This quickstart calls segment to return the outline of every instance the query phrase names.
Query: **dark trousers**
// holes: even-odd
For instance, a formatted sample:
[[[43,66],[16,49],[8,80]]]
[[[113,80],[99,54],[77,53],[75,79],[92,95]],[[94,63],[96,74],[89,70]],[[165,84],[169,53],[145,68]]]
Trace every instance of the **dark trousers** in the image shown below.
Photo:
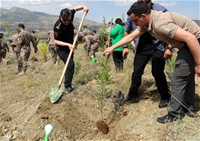
[[[143,75],[145,67],[149,60],[151,59],[152,67],[152,74],[154,78],[159,92],[162,100],[169,99],[170,97],[170,95],[168,91],[168,87],[165,74],[164,71],[165,63],[165,59],[163,58],[164,52],[157,49],[153,48],[153,46],[143,46],[144,49],[137,52],[136,52],[133,65],[134,65],[134,69],[133,69],[131,86],[130,87],[128,96],[131,98],[139,97],[138,96],[138,90],[141,84],[142,75]]]
[[[171,79],[171,87],[172,95],[170,101],[170,106],[169,113],[179,118],[181,115],[183,111],[183,106],[180,104],[182,103],[191,110],[194,110],[194,106],[195,90],[195,71],[194,66],[195,68],[195,62],[193,57],[190,51],[187,46],[184,47],[180,49],[179,49],[175,64],[175,66]],[[199,41],[200,43],[200,38]]]
[[[113,59],[115,66],[115,67],[117,71],[122,70],[123,70],[123,62],[122,51],[114,51],[113,54]]]
[[[68,65],[65,73],[65,77],[64,84],[66,89],[69,85],[70,87],[72,82],[74,71],[75,65],[73,59],[73,54],[72,54]],[[57,50],[56,48],[57,53],[60,58],[64,63],[65,64],[68,58],[69,54],[69,52],[64,50],[60,50],[57,46]]]

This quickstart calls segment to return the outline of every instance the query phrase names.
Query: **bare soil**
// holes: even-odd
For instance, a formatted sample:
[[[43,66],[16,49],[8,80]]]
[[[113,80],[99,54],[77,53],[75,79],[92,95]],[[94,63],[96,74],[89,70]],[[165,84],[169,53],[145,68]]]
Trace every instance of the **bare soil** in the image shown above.
[[[50,141],[73,141],[78,140],[89,141],[112,141],[116,140],[127,141],[131,140],[140,141],[173,141],[182,140],[195,141],[200,140],[200,117],[192,118],[185,116],[182,121],[177,121],[173,123],[165,124],[160,124],[156,122],[156,118],[167,113],[169,107],[160,109],[157,107],[160,99],[159,95],[154,85],[154,81],[151,75],[151,66],[149,65],[146,67],[140,91],[140,102],[136,104],[126,104],[122,106],[116,111],[113,103],[112,96],[115,95],[120,89],[126,96],[129,89],[132,71],[132,63],[134,55],[132,52],[130,53],[125,61],[124,70],[120,72],[115,72],[112,57],[110,59],[112,82],[109,86],[113,93],[105,102],[104,111],[104,120],[109,129],[107,135],[97,129],[96,122],[101,119],[101,115],[96,97],[98,90],[97,84],[93,77],[94,71],[98,69],[99,67],[98,63],[92,63],[85,55],[81,45],[79,46],[74,59],[77,64],[81,65],[80,70],[76,70],[73,80],[73,85],[77,92],[77,94],[72,94],[64,93],[60,101],[52,105],[47,95],[51,88],[57,87],[64,66],[61,61],[57,66],[53,64],[49,52],[47,55],[48,61],[45,63],[41,54],[30,54],[40,60],[32,63],[39,68],[39,73],[32,73],[32,69],[28,68],[26,75],[22,75],[13,74],[16,72],[17,68],[16,60],[14,60],[12,54],[7,55],[9,62],[7,66],[5,62],[0,64],[1,77],[0,84],[0,141],[9,141],[13,140],[18,141],[42,141],[45,135],[44,126],[47,124],[51,124],[54,128],[50,135]],[[199,109],[200,105],[200,82],[199,78],[196,78],[196,105]],[[101,53],[97,53],[97,62],[104,58]],[[199,110],[197,114],[200,114]]]

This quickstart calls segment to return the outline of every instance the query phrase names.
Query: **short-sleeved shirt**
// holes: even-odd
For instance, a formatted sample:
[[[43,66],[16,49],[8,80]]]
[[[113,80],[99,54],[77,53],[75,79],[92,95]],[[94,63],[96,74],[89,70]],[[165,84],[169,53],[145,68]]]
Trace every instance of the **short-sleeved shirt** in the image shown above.
[[[164,12],[156,11],[152,10],[151,13],[150,17],[149,26],[145,28],[142,28],[138,27],[139,31],[148,31],[151,35],[160,40],[170,43],[173,47],[178,48],[180,48],[184,46],[184,43],[180,41],[173,39],[178,29],[181,28],[191,33],[196,36],[197,40],[198,39],[200,38],[200,27],[193,21],[187,17],[184,16],[177,13],[169,12]]]
[[[72,10],[71,11],[72,15],[71,16],[71,20],[69,24],[67,25],[66,25],[62,23],[61,19],[58,19],[54,26],[54,39],[57,40],[68,43],[72,44],[73,43],[74,33],[74,28],[75,30],[73,23],[74,16],[76,11],[74,9]],[[70,50],[68,46],[61,46],[57,45],[58,48],[59,46],[59,49],[65,51],[70,52]]]

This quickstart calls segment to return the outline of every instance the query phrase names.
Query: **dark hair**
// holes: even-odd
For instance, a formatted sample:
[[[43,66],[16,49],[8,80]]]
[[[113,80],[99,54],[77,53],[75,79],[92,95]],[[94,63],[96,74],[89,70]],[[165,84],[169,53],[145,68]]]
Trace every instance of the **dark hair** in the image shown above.
[[[140,2],[135,2],[130,8],[127,13],[127,15],[129,15],[130,16],[133,12],[134,15],[139,17],[143,14],[148,14],[152,11],[151,10],[146,3],[142,2],[144,1],[138,1]]]
[[[85,28],[87,28],[87,26],[82,27]]]
[[[68,19],[68,17],[72,15],[71,11],[67,8],[63,9],[62,9],[60,13],[60,16],[64,21]]]
[[[32,32],[33,33],[35,33],[34,29]]]
[[[96,33],[96,30],[92,30],[92,32]]]
[[[122,18],[117,18],[115,21],[116,24],[120,24],[120,25],[124,26],[124,24],[121,19]]]
[[[148,4],[148,3],[152,1],[150,0],[144,0],[145,1],[144,2]],[[139,2],[139,1],[143,1],[143,0],[136,0]]]
[[[111,23],[113,26],[113,23],[109,22],[108,21],[109,26]]]
[[[84,36],[79,35],[81,36],[78,36],[78,41],[81,42],[83,37]]]
[[[3,38],[4,34],[2,33],[0,33],[0,38]]]

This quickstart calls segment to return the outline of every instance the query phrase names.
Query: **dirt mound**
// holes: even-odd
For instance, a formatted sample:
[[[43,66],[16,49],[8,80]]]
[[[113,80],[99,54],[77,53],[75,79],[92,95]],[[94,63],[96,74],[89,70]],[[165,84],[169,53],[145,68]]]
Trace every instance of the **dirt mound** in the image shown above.
[[[51,124],[54,128],[50,135],[50,141],[54,141],[95,140],[95,141],[106,140],[110,141],[113,140],[152,140],[156,141],[165,140],[199,140],[200,132],[200,117],[194,118],[184,117],[183,122],[179,121],[165,125],[160,124],[156,122],[156,118],[167,113],[169,107],[161,109],[157,108],[160,98],[154,84],[154,81],[151,75],[151,66],[149,65],[146,67],[140,91],[140,102],[136,104],[126,104],[122,106],[116,111],[113,104],[112,96],[120,90],[124,93],[125,97],[127,95],[131,79],[133,54],[129,54],[129,55],[125,62],[124,69],[122,72],[115,72],[113,61],[110,58],[112,81],[108,88],[112,91],[112,95],[106,99],[103,111],[103,119],[108,126],[109,130],[108,134],[104,134],[97,129],[96,122],[101,119],[101,114],[96,96],[99,91],[97,83],[92,76],[100,65],[91,63],[90,59],[84,56],[83,50],[79,50],[75,52],[76,72],[73,79],[73,86],[78,93],[76,94],[70,94],[64,93],[58,103],[52,104],[47,96],[47,95],[51,88],[56,86],[58,82],[64,66],[62,62],[56,66],[54,66],[48,55],[48,62],[44,63],[42,57],[38,54],[35,56],[40,60],[33,63],[39,68],[39,73],[33,74],[31,69],[28,68],[26,75],[20,76],[13,73],[16,71],[16,60],[11,60],[9,65],[1,64],[1,81],[0,85],[1,89],[0,98],[0,141],[7,141],[13,140],[18,141],[42,141],[45,135],[44,126],[47,124]],[[200,92],[199,81],[196,77],[196,104],[199,108],[200,98],[199,100]],[[97,58],[97,63],[101,58]]]

